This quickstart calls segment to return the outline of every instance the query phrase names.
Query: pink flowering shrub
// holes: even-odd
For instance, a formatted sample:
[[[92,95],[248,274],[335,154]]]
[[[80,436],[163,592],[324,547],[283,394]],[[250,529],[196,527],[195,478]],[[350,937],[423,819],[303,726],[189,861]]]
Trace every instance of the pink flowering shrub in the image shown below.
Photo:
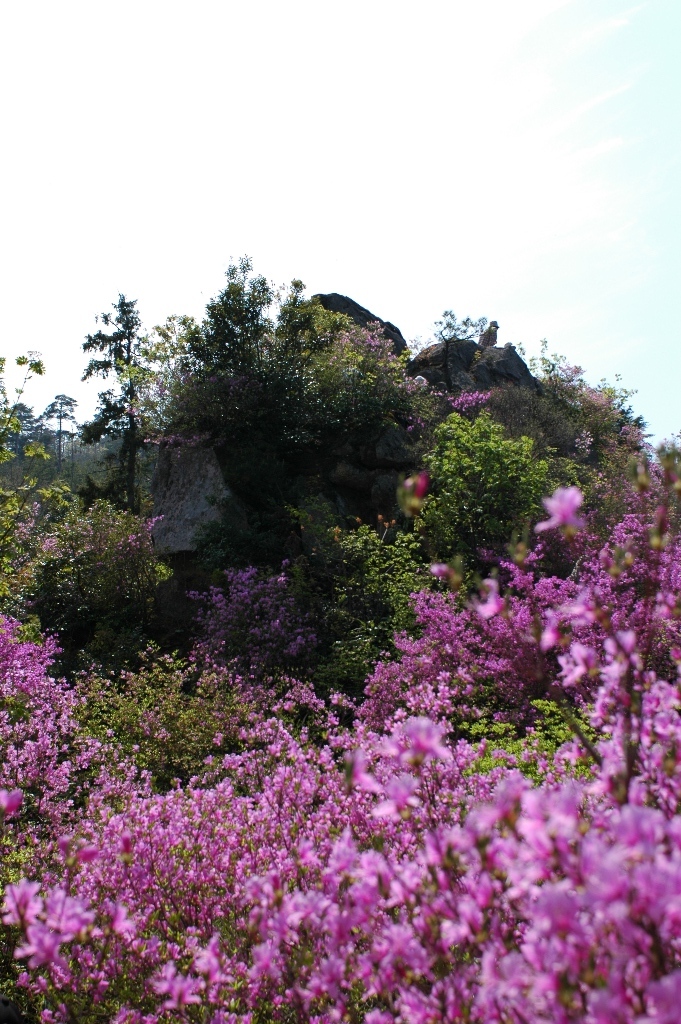
[[[122,781],[111,749],[95,739],[82,735],[77,717],[81,700],[66,682],[52,677],[50,667],[57,651],[54,641],[47,639],[41,646],[21,639],[19,623],[0,617],[0,790],[20,790],[24,794],[20,810],[12,824],[13,843],[21,842],[31,847],[75,827],[90,792],[106,779],[116,793]],[[120,767],[132,779],[130,764]]]
[[[533,552],[519,551],[468,607],[452,596],[419,597],[420,640],[402,638],[399,662],[378,666],[362,707],[336,695],[328,708],[300,682],[239,734],[243,749],[208,759],[204,776],[163,794],[144,793],[104,779],[45,872],[7,886],[2,919],[19,936],[15,956],[26,967],[19,983],[41,1003],[45,1022],[112,1020],[143,1024],[178,1019],[216,1022],[296,1021],[431,1024],[462,1020],[484,1024],[674,1024],[681,995],[681,772],[679,543],[665,495],[677,481],[667,470],[662,502],[652,514],[646,501],[619,525],[605,547],[580,526],[578,495],[556,493],[547,507],[549,524]],[[465,738],[462,727],[484,713],[512,718],[522,732],[538,695],[551,699],[575,734],[549,758],[538,753],[530,732],[513,753]],[[541,578],[544,538],[559,530],[576,558],[571,579]],[[6,784],[6,806],[16,812],[19,781]]]
[[[316,638],[306,617],[297,606],[284,570],[276,576],[265,576],[254,567],[243,570],[226,570],[224,587],[212,587],[207,595],[194,595],[201,603],[197,619],[201,633],[194,652],[199,661],[229,667],[246,678],[258,682],[291,666],[302,667],[316,645]]]
[[[465,391],[455,397],[447,399],[453,411],[465,416],[473,416],[489,403],[491,395],[491,391],[479,391],[467,392]]]

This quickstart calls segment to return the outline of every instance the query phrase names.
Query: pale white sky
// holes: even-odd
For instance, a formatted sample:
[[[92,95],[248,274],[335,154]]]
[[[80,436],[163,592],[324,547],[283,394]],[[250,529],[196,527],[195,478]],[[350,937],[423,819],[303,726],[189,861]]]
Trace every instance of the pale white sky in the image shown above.
[[[137,302],[148,328],[174,312],[201,315],[205,302],[219,290],[229,261],[250,253],[257,271],[279,283],[301,276],[311,292],[339,290],[397,324],[408,338],[428,338],[442,310],[499,320],[501,338],[538,352],[540,338],[585,367],[591,381],[621,373],[624,385],[639,389],[634,403],[659,438],[681,429],[679,331],[675,301],[681,279],[681,70],[681,0],[440,0],[342,0],[133,0],[0,1],[0,114],[2,211],[0,225],[0,349],[10,355],[38,348],[48,364],[48,377],[32,385],[25,399],[40,411],[58,391],[79,398],[81,419],[93,411],[98,385],[82,385],[82,339],[121,291]]]

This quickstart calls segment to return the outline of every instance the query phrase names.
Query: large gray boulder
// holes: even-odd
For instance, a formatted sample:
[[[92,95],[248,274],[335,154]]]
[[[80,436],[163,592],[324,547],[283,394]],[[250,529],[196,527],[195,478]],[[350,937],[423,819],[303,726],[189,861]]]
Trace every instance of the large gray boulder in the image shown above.
[[[161,446],[151,486],[154,503],[154,516],[163,517],[153,526],[153,538],[156,551],[165,555],[196,551],[198,529],[220,518],[226,502],[232,505],[237,516],[242,519],[243,515],[237,500],[225,482],[214,450],[209,448],[186,446],[178,448]]]
[[[541,391],[541,384],[532,375],[526,364],[512,344],[508,343],[501,348],[491,347],[481,350],[480,356],[470,368],[470,372],[478,387],[483,390],[506,384],[511,384],[537,391]]]
[[[441,341],[423,350],[410,360],[407,367],[408,374],[413,377],[422,377],[432,386],[451,392],[483,390],[506,385],[520,386],[536,391],[541,389],[540,385],[512,344],[507,344],[501,348],[495,347],[482,347],[473,340],[452,340],[446,343]]]
[[[393,324],[383,320],[347,296],[336,293],[318,294],[311,297],[320,303],[327,310],[348,316],[354,323],[365,329],[378,322],[384,335],[392,342],[394,353],[400,354],[407,349],[407,343],[399,329]]]

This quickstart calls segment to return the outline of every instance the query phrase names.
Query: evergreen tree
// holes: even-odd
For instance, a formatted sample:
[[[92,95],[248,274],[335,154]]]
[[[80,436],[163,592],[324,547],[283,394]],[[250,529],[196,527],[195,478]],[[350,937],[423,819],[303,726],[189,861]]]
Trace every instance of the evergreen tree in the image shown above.
[[[58,422],[57,439],[57,465],[58,473],[61,474],[63,452],[62,448],[63,428],[63,423],[68,422],[75,423],[74,411],[78,403],[76,400],[63,394],[59,394],[48,406],[43,413],[44,420],[55,420]]]
[[[120,293],[118,301],[112,305],[114,312],[101,314],[102,325],[113,328],[110,333],[100,330],[88,336],[83,345],[84,352],[100,352],[103,358],[91,358],[82,379],[87,380],[98,375],[107,379],[111,374],[116,377],[118,387],[101,393],[95,418],[83,426],[83,442],[88,443],[97,442],[105,436],[121,439],[117,462],[108,490],[109,495],[131,511],[139,512],[139,499],[137,483],[138,456],[144,445],[143,433],[140,428],[139,395],[141,384],[148,374],[143,348],[146,338],[141,333],[141,320],[134,300],[129,300]]]

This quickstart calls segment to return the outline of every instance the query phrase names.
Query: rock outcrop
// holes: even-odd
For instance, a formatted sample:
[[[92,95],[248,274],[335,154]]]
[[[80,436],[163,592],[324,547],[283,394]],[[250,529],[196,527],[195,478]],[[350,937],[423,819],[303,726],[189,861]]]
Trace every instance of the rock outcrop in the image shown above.
[[[350,298],[338,293],[331,293],[327,294],[317,294],[311,297],[316,300],[327,310],[348,316],[355,323],[359,326],[366,329],[369,325],[378,322],[385,336],[392,342],[394,352],[399,355],[407,349],[407,343],[399,329],[393,324],[383,320]]]
[[[236,513],[243,518],[238,501],[225,482],[215,452],[209,448],[190,446],[176,448],[161,446],[150,490],[154,500],[154,516],[163,517],[153,526],[153,538],[156,551],[164,555],[197,551],[197,529],[221,517],[226,501],[233,505]]]
[[[416,458],[407,431],[396,422],[387,425],[374,437],[355,450],[339,452],[339,459],[327,474],[327,480],[334,487],[339,512],[362,515],[368,512],[389,514],[394,509],[395,496],[400,474],[405,474],[416,468]]]
[[[430,346],[419,353],[408,363],[407,370],[410,376],[423,378],[431,385],[450,392],[485,390],[498,386],[511,385],[525,387],[536,391],[540,390],[540,384],[532,375],[524,361],[510,342],[501,348],[493,347],[484,348],[472,340],[454,340],[442,342]]]

